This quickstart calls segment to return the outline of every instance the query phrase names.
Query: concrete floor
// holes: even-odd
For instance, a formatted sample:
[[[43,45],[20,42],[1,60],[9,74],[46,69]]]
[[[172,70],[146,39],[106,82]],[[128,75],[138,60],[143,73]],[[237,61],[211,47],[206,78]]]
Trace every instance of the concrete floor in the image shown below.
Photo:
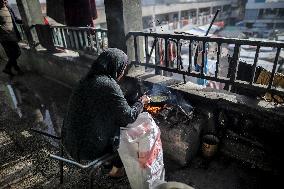
[[[1,157],[0,172],[12,170],[14,176],[10,177],[2,174],[0,178],[0,188],[85,188],[87,183],[83,173],[79,171],[75,171],[71,168],[66,168],[70,177],[64,186],[58,185],[57,164],[49,160],[47,155],[58,150],[58,148],[40,136],[29,132],[29,128],[35,126],[34,122],[37,117],[34,110],[38,109],[46,113],[42,116],[45,124],[41,129],[51,133],[60,135],[60,129],[71,89],[65,87],[38,75],[27,72],[24,76],[17,76],[11,80],[0,72],[0,100],[1,104],[0,135],[0,152]],[[180,167],[170,160],[165,159],[166,175],[166,181],[176,181],[185,183],[201,189],[245,189],[274,188],[280,180],[279,178],[250,166],[225,157],[219,154],[216,158],[209,162],[201,158],[200,155],[193,160],[188,167]],[[104,178],[98,180],[97,188],[129,188],[127,180],[119,181],[112,181]],[[17,112],[11,100],[4,89],[9,83],[12,87],[20,102],[18,107],[21,111],[22,115],[21,119],[17,116]],[[21,170],[21,162],[24,162],[22,166],[27,168]],[[26,146],[37,146],[33,148],[26,148]],[[3,64],[2,62],[0,70],[2,70]],[[47,117],[51,117],[48,121]],[[8,105],[11,107],[4,107]]]

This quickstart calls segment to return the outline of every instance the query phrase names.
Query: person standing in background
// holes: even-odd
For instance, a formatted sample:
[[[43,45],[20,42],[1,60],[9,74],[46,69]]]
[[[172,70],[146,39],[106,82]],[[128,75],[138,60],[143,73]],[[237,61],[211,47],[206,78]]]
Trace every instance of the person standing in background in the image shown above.
[[[80,27],[93,27],[95,26],[94,21],[97,17],[97,13],[95,0],[65,0],[64,3],[65,10],[66,24],[67,26]]]
[[[8,61],[3,71],[5,73],[11,76],[12,76],[16,75],[11,71],[13,67],[18,74],[23,74],[23,73],[20,68],[17,64],[17,60],[18,58],[21,54],[20,48],[18,44],[18,42],[21,38],[20,34],[17,28],[16,23],[22,23],[22,21],[16,17],[14,13],[10,7],[8,5],[8,0],[0,0],[0,42],[3,47],[8,58]]]

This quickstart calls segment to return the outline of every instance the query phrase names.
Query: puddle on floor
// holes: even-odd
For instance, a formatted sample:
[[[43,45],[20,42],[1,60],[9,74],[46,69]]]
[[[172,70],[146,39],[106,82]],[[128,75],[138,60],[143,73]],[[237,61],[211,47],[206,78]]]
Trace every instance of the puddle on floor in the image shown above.
[[[21,110],[18,106],[18,101],[15,94],[13,89],[11,85],[7,85],[6,88],[7,86],[8,91],[13,103],[14,108],[17,112],[17,114],[18,114],[20,118],[22,118],[22,114]]]
[[[60,112],[60,115],[58,115],[58,112],[54,111],[58,105],[58,102],[51,101],[50,99],[45,99],[41,96],[39,92],[24,85],[24,83],[18,82],[13,84],[9,84],[5,86],[7,95],[9,95],[10,100],[10,104],[14,109],[22,120],[31,123],[31,129],[57,137],[60,137],[61,132],[61,128],[64,112]],[[47,136],[44,136],[45,139],[54,146],[58,148],[58,140]]]

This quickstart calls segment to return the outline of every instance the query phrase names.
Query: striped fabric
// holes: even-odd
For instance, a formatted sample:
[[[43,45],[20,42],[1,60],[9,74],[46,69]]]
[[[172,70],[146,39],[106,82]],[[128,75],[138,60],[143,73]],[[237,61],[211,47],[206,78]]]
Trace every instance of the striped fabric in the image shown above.
[[[13,21],[10,13],[7,7],[4,7],[0,9],[0,42],[3,41],[17,41],[16,35],[14,31],[13,25]]]

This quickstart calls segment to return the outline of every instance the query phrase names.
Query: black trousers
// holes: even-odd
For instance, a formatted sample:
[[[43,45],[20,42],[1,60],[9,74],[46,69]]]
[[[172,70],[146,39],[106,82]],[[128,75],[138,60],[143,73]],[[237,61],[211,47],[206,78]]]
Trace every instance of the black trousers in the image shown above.
[[[3,47],[8,58],[8,61],[6,65],[5,69],[11,70],[11,69],[13,66],[15,70],[19,70],[19,66],[17,64],[17,60],[18,58],[21,54],[20,48],[17,42],[13,41],[2,41],[1,44]]]

